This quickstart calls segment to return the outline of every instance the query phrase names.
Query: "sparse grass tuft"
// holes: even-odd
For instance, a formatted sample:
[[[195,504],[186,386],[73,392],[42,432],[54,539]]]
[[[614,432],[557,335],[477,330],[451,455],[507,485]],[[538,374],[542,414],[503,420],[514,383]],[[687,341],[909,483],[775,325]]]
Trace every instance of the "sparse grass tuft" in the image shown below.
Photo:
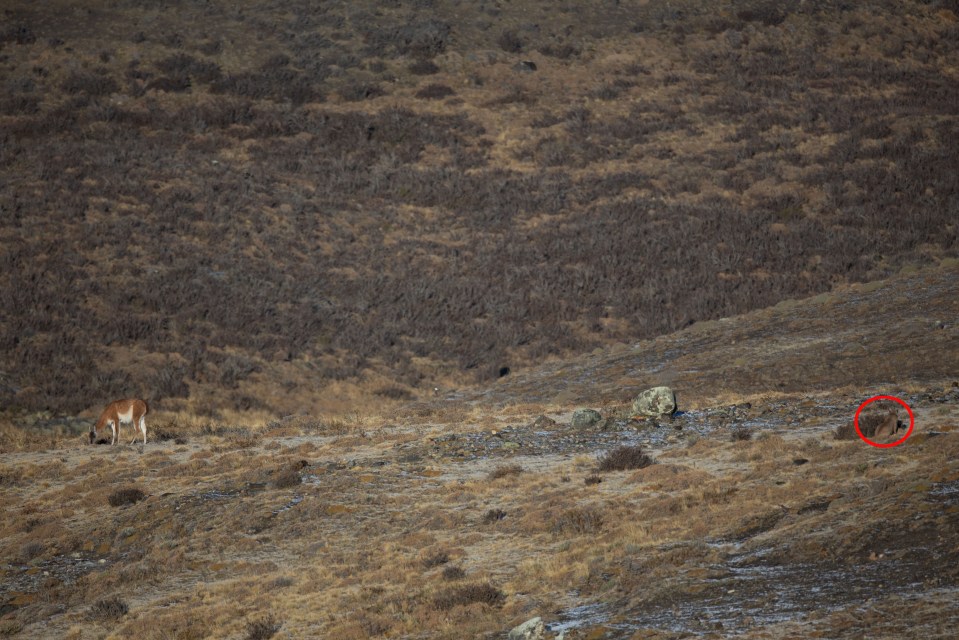
[[[653,460],[638,446],[621,446],[609,452],[598,461],[598,471],[606,472],[611,471],[634,469],[639,469],[653,464]]]
[[[467,605],[475,603],[481,603],[491,606],[498,606],[505,600],[505,596],[501,590],[488,583],[481,583],[477,584],[471,584],[447,590],[434,597],[433,605],[437,609],[446,611],[458,605]]]
[[[24,562],[28,562],[43,554],[45,548],[43,544],[37,541],[33,541],[25,544],[20,551],[20,559]]]
[[[112,621],[120,619],[128,613],[129,609],[128,605],[117,596],[99,600],[93,604],[87,614],[88,619],[96,621]]]
[[[246,640],[268,640],[273,637],[279,629],[281,625],[277,623],[271,614],[261,619],[248,622],[246,626]]]
[[[488,478],[490,481],[510,476],[520,475],[524,471],[523,467],[517,464],[512,464],[510,465],[502,465],[498,466],[489,473]]]
[[[422,564],[427,568],[431,568],[448,563],[450,559],[449,553],[444,550],[441,550],[430,553],[422,559]]]
[[[130,487],[117,490],[110,494],[108,500],[110,505],[116,507],[129,504],[134,504],[139,501],[144,499],[146,495],[143,491],[138,488]]]
[[[553,530],[558,533],[589,534],[597,533],[602,529],[603,521],[603,517],[597,508],[590,507],[567,509],[562,515],[558,517],[554,523]]]

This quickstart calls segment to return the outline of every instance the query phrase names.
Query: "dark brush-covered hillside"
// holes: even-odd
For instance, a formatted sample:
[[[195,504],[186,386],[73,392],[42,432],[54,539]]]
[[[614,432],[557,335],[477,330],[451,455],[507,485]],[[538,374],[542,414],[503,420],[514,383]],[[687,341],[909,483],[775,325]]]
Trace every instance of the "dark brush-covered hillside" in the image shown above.
[[[959,3],[790,1],[455,2],[283,1],[251,2],[13,2],[4,4],[0,40],[0,406],[16,411],[76,412],[126,394],[142,394],[163,406],[203,412],[318,409],[347,397],[410,398],[435,386],[486,380],[535,361],[670,332],[680,327],[827,290],[838,283],[871,280],[959,255]]]

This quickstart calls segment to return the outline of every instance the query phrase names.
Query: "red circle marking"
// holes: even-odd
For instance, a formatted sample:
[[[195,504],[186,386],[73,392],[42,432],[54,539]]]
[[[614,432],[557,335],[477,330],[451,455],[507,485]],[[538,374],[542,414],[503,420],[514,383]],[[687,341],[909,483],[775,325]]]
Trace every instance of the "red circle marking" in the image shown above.
[[[897,397],[888,395],[878,395],[865,400],[857,409],[854,420],[854,425],[857,433],[862,440],[873,447],[882,448],[889,448],[897,446],[905,442],[909,437],[913,430],[915,422],[914,414],[908,404],[904,401]],[[908,414],[910,419],[910,424],[906,433],[902,438],[895,442],[882,444],[874,442],[862,434],[859,424],[859,418],[862,411],[867,405],[878,400],[890,400],[895,402],[904,407]]]

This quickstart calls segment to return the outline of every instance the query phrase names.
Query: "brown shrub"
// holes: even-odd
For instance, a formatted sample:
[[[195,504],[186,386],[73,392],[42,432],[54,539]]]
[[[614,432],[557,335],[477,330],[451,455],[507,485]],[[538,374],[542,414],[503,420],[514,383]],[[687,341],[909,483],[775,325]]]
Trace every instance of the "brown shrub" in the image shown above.
[[[512,464],[510,465],[502,465],[498,466],[488,474],[488,480],[494,480],[505,477],[518,475],[525,470],[519,464]]]
[[[459,580],[465,577],[466,573],[461,567],[452,565],[444,567],[442,574],[443,579],[448,581]]]
[[[93,604],[87,614],[88,619],[95,621],[111,621],[120,619],[128,613],[129,609],[128,605],[117,596],[99,600]]]
[[[627,446],[623,445],[609,452],[599,460],[597,469],[604,472],[609,471],[635,469],[639,469],[653,464],[653,460],[638,446]]]
[[[491,606],[498,606],[504,601],[505,595],[499,589],[488,583],[480,583],[478,584],[471,584],[447,590],[441,593],[434,598],[433,604],[436,609],[443,610],[448,610],[458,605],[468,605],[474,603],[482,603]]]
[[[286,468],[277,473],[273,480],[273,486],[278,489],[294,487],[301,483],[301,478],[299,474],[296,470],[290,468]]]
[[[430,553],[421,560],[425,568],[431,568],[448,563],[450,559],[449,553],[444,550],[441,550]]]
[[[137,488],[130,487],[117,490],[110,494],[108,500],[110,505],[116,507],[129,504],[133,504],[145,498],[146,494],[141,490]]]
[[[435,83],[431,83],[423,87],[416,92],[416,97],[422,99],[442,99],[450,96],[455,95],[455,91],[447,85]]]
[[[248,622],[246,626],[246,640],[270,640],[279,629],[281,625],[276,622],[272,615],[269,615],[264,618],[254,621]]]
[[[583,508],[575,508],[567,510],[554,522],[553,530],[558,533],[587,534],[597,533],[602,529],[603,521],[603,516],[597,509],[590,507]]]
[[[488,510],[483,518],[483,524],[490,524],[496,522],[505,518],[507,514],[504,510],[496,508]]]

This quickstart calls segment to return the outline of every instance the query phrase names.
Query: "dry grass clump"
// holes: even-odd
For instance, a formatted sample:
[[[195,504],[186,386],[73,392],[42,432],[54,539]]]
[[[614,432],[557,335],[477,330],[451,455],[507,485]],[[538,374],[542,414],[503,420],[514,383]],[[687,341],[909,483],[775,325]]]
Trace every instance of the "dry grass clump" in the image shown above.
[[[445,564],[451,560],[448,552],[444,550],[439,550],[427,554],[422,560],[423,567],[431,568]]]
[[[180,445],[187,444],[188,438],[175,428],[174,424],[152,426],[150,429],[150,438],[155,442],[163,442],[172,441],[176,444]]]
[[[277,623],[272,615],[269,615],[264,618],[257,620],[248,622],[246,626],[246,640],[267,640],[272,637],[279,629],[281,625]]]
[[[653,460],[646,454],[640,446],[621,446],[609,452],[599,460],[597,470],[603,472],[633,469],[639,469],[653,464]]]
[[[303,481],[298,471],[307,466],[307,462],[301,460],[282,468],[276,472],[272,482],[273,486],[278,489],[294,487],[299,485]]]
[[[145,498],[146,494],[138,488],[132,487],[115,490],[108,498],[109,505],[116,507],[129,504],[133,504]]]
[[[490,524],[501,520],[505,518],[507,514],[504,510],[496,508],[488,510],[484,515],[483,520],[483,524]]]
[[[499,606],[505,599],[503,592],[489,583],[475,583],[449,589],[437,595],[433,601],[433,605],[436,609],[447,611],[458,605],[467,605],[475,603],[481,603],[491,606]]]
[[[87,614],[88,619],[95,621],[111,621],[120,619],[128,613],[129,609],[128,605],[116,595],[111,597],[99,600],[93,604]]]
[[[602,513],[597,509],[593,507],[567,509],[563,514],[556,519],[553,526],[553,530],[558,533],[587,534],[591,534],[598,533],[602,528],[604,519]]]
[[[466,575],[465,571],[461,567],[453,565],[449,565],[444,568],[442,574],[443,580],[452,581],[463,579]]]
[[[523,467],[517,464],[512,464],[510,465],[502,465],[498,466],[488,474],[488,479],[492,481],[501,478],[518,475],[524,471]]]
[[[36,541],[26,543],[22,548],[21,546],[20,555],[21,561],[26,563],[42,555],[45,549],[44,545]]]

